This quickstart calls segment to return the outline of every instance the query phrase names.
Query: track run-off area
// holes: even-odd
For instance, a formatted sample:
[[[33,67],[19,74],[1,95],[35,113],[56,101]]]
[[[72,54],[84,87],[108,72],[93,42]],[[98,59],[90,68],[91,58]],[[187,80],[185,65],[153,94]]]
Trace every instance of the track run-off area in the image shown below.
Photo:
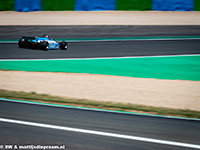
[[[97,74],[110,75],[134,77],[145,78],[167,79],[174,80],[185,80],[200,81],[200,70],[199,72],[200,64],[200,39],[184,39],[179,39],[144,40],[120,41],[101,41],[69,42],[69,48],[67,51],[59,50],[49,50],[48,52],[39,50],[23,49],[18,48],[17,44],[4,43],[0,45],[0,69],[10,70],[33,71],[58,72],[84,73]]]
[[[0,128],[1,132],[0,139],[1,144],[14,143],[18,145],[26,145],[32,143],[31,145],[65,145],[65,149],[73,149],[114,150],[121,149],[125,150],[134,149],[146,149],[150,150],[157,149],[175,149],[177,150],[200,149],[200,123],[198,119],[195,120],[141,115],[89,110],[83,109],[23,102],[1,99],[0,102]],[[59,50],[52,50],[46,51],[27,49],[19,49],[17,43],[0,43],[0,69],[7,70],[32,71],[35,72],[50,72],[81,73],[107,75],[157,79],[172,80],[183,80],[187,82],[200,82],[200,39],[178,39],[168,40],[153,40],[107,41],[69,42],[69,48],[67,51]]]

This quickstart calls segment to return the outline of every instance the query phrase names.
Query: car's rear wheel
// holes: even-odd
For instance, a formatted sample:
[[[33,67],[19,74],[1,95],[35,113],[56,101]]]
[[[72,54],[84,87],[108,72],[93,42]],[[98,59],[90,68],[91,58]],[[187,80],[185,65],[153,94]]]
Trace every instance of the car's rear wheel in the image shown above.
[[[21,48],[26,48],[26,43],[24,39],[20,39],[18,42],[18,46]]]
[[[63,42],[60,43],[60,48],[63,50],[67,50],[68,46],[68,43],[63,41]]]
[[[40,49],[45,50],[47,51],[49,47],[49,46],[48,42],[41,42],[40,45]]]

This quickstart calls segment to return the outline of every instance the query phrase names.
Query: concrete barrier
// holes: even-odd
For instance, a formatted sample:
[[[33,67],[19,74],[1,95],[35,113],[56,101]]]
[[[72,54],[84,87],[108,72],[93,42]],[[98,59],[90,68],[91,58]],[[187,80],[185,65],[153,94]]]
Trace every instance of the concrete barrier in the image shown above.
[[[45,11],[73,11],[74,9],[74,2],[75,4],[74,0],[42,0],[42,9]]]
[[[153,0],[116,0],[116,9],[119,10],[136,10],[138,11],[151,10],[151,1]]]
[[[10,11],[14,9],[14,0],[0,0],[0,11]]]
[[[152,0],[152,10],[161,11],[190,11],[194,10],[194,0]]]
[[[13,11],[11,10],[20,11],[42,11],[40,10],[47,11],[79,11],[99,11],[110,10],[135,11],[143,11],[147,10],[164,11],[200,11],[200,0],[55,0],[4,0],[0,0],[0,11]]]
[[[109,10],[113,10],[117,9],[115,7],[115,0],[76,0],[75,7],[75,11],[100,11]]]
[[[34,11],[40,11],[41,9],[41,0],[33,0],[35,1],[31,0],[15,0],[14,3],[14,10],[17,11],[27,12]]]
[[[194,0],[194,10],[196,11],[200,11],[200,0]]]

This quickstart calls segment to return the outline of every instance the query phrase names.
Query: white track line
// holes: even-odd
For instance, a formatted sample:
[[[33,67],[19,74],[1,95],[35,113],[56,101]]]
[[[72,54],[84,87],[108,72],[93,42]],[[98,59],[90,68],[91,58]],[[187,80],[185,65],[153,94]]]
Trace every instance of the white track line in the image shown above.
[[[100,38],[101,39],[85,40],[73,40],[67,39],[65,40],[69,42],[67,43],[77,43],[81,42],[79,43],[86,42],[122,42],[137,41],[175,41],[179,40],[177,41],[182,40],[198,40],[200,39],[199,37],[183,38],[176,37],[174,38],[154,38],[156,39],[148,38],[147,36],[146,40],[144,37],[144,39],[140,38],[136,39],[125,39],[127,38],[123,39],[124,38],[120,39],[114,39],[116,38],[111,39],[113,38],[108,39]],[[3,40],[5,41],[0,41],[1,44],[15,44],[19,42],[17,41],[12,41],[6,40],[8,41]],[[55,41],[59,42],[64,41],[59,39]]]
[[[0,121],[3,122],[19,124],[24,125],[39,127],[54,129],[67,131],[78,132],[82,133],[98,135],[102,136],[106,136],[110,137],[126,139],[130,140],[134,140],[146,142],[161,144],[175,146],[177,146],[189,148],[200,149],[200,145],[191,144],[185,143],[177,142],[162,140],[155,139],[149,138],[140,137],[127,135],[119,134],[104,132],[96,131],[92,130],[88,130],[75,128],[60,126],[46,124],[30,122],[26,121],[17,120],[2,118],[0,118]]]
[[[183,54],[181,55],[163,55],[147,56],[133,56],[117,57],[103,57],[87,58],[63,58],[47,59],[0,59],[0,61],[44,61],[48,60],[46,61],[51,60],[94,60],[103,59],[101,60],[106,59],[124,59],[139,58],[154,58],[169,57],[176,57],[191,56],[200,56],[200,54]]]

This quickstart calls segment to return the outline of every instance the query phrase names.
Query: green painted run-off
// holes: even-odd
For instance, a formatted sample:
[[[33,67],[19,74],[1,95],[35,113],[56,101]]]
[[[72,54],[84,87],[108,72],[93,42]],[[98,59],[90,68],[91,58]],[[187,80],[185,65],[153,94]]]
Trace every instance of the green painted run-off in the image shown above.
[[[129,41],[134,40],[180,40],[195,39],[200,39],[200,36],[159,36],[155,37],[156,36],[152,37],[118,37],[102,38],[65,38],[55,39],[56,41],[60,41],[64,40],[65,41],[70,41],[68,42],[73,41],[71,42],[76,41],[126,41],[127,39],[127,41],[131,40]]]
[[[181,40],[196,39],[200,39],[200,36],[159,36],[155,37],[118,37],[102,38],[55,38],[55,41],[64,41],[62,40],[69,42],[74,42],[91,41],[124,41],[128,40],[126,41],[137,40]],[[11,42],[16,43],[20,40],[18,39],[0,39],[0,43],[9,43]]]
[[[54,60],[9,60],[11,61],[5,60],[0,60],[0,69],[13,70],[29,71],[60,72],[81,73],[98,74],[105,75],[126,76],[130,77],[147,78],[163,79],[178,80],[185,80],[200,81],[200,55],[194,56],[181,56],[159,57],[150,57],[124,58],[92,59],[76,59]]]

